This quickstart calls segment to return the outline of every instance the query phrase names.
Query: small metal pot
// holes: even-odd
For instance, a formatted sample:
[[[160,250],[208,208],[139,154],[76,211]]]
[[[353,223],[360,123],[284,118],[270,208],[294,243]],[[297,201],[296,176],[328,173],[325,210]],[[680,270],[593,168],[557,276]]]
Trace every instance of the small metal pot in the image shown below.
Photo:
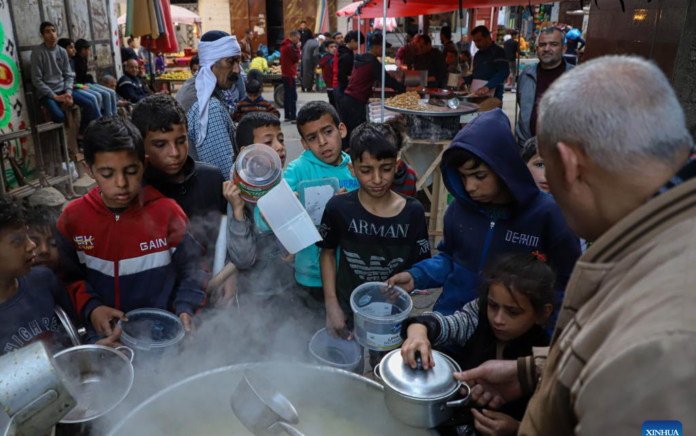
[[[423,370],[419,360],[418,368],[414,370],[403,361],[400,348],[389,353],[374,369],[375,376],[385,388],[385,400],[387,408],[393,416],[402,422],[410,426],[420,428],[435,428],[450,419],[454,412],[454,408],[466,405],[470,397],[471,393],[469,386],[453,378],[453,372],[461,372],[459,365],[452,359],[440,352],[433,351],[435,366],[427,371]],[[467,389],[467,395],[463,398],[454,400],[463,386]]]
[[[93,420],[109,412],[121,403],[129,393],[134,379],[134,370],[132,364],[134,353],[130,348],[124,346],[115,349],[99,345],[83,345],[64,350],[54,356],[55,363],[65,376],[73,394],[77,401],[77,406],[68,413],[60,422],[64,424],[76,424]],[[124,356],[124,352],[130,353],[129,357]]]

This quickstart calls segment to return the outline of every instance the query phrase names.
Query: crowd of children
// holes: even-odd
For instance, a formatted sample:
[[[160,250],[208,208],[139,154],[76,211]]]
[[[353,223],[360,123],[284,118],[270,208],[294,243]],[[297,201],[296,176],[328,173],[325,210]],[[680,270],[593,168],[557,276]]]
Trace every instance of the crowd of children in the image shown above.
[[[216,167],[189,157],[188,120],[182,105],[169,95],[159,94],[139,99],[132,112],[132,122],[118,116],[106,116],[91,122],[84,132],[85,169],[98,185],[85,196],[72,201],[61,211],[43,207],[25,209],[16,202],[0,199],[0,342],[0,353],[10,352],[32,341],[54,335],[51,343],[61,344],[60,327],[53,308],[58,304],[89,329],[89,341],[113,345],[121,331],[113,327],[116,320],[127,322],[127,312],[145,307],[169,310],[180,318],[187,332],[195,330],[197,312],[210,308],[224,310],[234,298],[241,307],[283,307],[294,304],[325,318],[329,334],[351,339],[354,326],[349,299],[352,291],[363,283],[377,281],[400,286],[406,291],[443,287],[433,312],[412,318],[403,324],[403,357],[415,367],[415,353],[420,351],[425,369],[429,368],[433,346],[446,350],[467,370],[493,358],[513,359],[530,354],[532,347],[549,344],[545,326],[552,318],[580,251],[580,242],[569,229],[548,190],[542,161],[531,139],[520,153],[506,116],[499,109],[481,114],[458,133],[442,157],[442,178],[453,199],[445,215],[444,238],[432,256],[425,210],[416,197],[416,173],[400,156],[408,140],[404,118],[395,117],[383,124],[351,120],[351,136],[334,105],[314,100],[297,112],[296,123],[304,153],[288,164],[279,111],[261,97],[262,83],[250,79],[246,84],[247,96],[237,106],[233,156],[255,143],[272,148],[285,168],[283,178],[296,194],[302,183],[335,177],[340,189],[327,203],[318,230],[323,240],[289,256],[254,203],[244,201],[239,187]],[[522,400],[501,411],[474,411],[447,424],[442,432],[482,432],[494,420],[513,434],[526,405]],[[234,272],[219,289],[208,289],[221,215],[227,215],[225,255]],[[330,101],[341,83],[336,84],[336,42],[329,40],[321,61]],[[117,101],[102,87],[90,85],[91,97],[102,96],[102,107],[113,112]],[[90,47],[67,40],[61,43],[81,65]],[[57,86],[44,88],[47,99],[63,95]],[[54,29],[41,30],[48,44],[55,35]],[[370,364],[378,363],[380,353],[370,353]]]

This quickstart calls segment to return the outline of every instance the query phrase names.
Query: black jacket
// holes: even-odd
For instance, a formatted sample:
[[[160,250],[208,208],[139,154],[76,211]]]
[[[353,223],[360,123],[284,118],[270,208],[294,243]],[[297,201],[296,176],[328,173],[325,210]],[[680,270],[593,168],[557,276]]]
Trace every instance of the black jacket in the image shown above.
[[[338,84],[339,88],[342,92],[345,91],[348,86],[349,78],[352,74],[354,62],[354,53],[348,46],[343,45],[338,47]]]
[[[117,93],[126,100],[135,104],[147,96],[144,86],[139,78],[125,73],[119,80],[117,86]]]
[[[297,31],[301,34],[300,35],[301,46],[304,47],[304,44],[310,39],[312,39],[312,32],[308,29],[301,30],[301,29]]]
[[[215,242],[220,228],[220,216],[226,213],[227,202],[222,194],[222,188],[224,177],[218,168],[208,164],[194,161],[189,155],[184,166],[185,178],[183,182],[178,183],[169,181],[151,165],[147,168],[144,177],[144,183],[153,186],[165,196],[174,200],[181,207],[188,217],[191,223],[192,233],[195,238],[206,250],[206,258],[208,265],[212,266]]]
[[[356,55],[353,72],[348,86],[345,91],[345,94],[350,96],[363,103],[367,103],[372,93],[373,85],[377,82],[381,83],[383,66],[375,56],[369,53]],[[385,87],[394,89],[398,92],[405,92],[405,87],[387,73],[385,76]]]
[[[75,83],[86,84],[93,84],[95,83],[92,75],[88,73],[88,59],[78,56],[73,57],[74,63],[74,67],[76,76]]]

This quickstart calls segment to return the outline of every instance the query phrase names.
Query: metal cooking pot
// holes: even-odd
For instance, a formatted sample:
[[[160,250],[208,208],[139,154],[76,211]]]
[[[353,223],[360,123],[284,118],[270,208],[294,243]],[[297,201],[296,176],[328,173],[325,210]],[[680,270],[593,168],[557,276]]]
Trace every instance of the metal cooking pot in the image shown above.
[[[77,406],[68,413],[60,422],[64,424],[75,424],[93,420],[109,412],[121,403],[129,393],[134,379],[134,370],[131,363],[134,355],[134,351],[127,347],[119,347],[115,349],[99,345],[83,345],[64,350],[54,356],[56,366],[61,370],[68,381],[72,392],[77,401]],[[129,357],[124,356],[123,351],[130,353]]]
[[[76,405],[75,399],[63,382],[61,371],[57,370],[53,359],[42,342],[36,342],[0,357],[0,422],[0,434],[9,435],[37,436],[44,435],[64,416]]]
[[[461,372],[459,365],[452,359],[444,354],[433,350],[434,367],[426,371],[420,365],[420,361],[417,369],[413,369],[403,361],[401,350],[397,349],[389,353],[374,369],[375,377],[381,381],[385,388],[385,398],[386,406],[394,417],[408,425],[420,428],[434,428],[445,422],[451,418],[455,408],[466,405],[470,397],[471,393],[469,386],[453,378],[453,372]],[[462,387],[466,387],[467,395],[463,398],[453,401]]]
[[[179,382],[160,392],[135,407],[109,432],[108,436],[161,436],[194,435],[198,434],[247,436],[251,435],[230,410],[230,395],[242,378],[245,371],[252,368],[260,370],[295,407],[301,419],[296,428],[309,436],[346,436],[358,434],[362,436],[438,436],[436,431],[410,427],[393,418],[386,408],[383,387],[369,379],[335,368],[279,362],[272,363],[236,365],[205,372]]]

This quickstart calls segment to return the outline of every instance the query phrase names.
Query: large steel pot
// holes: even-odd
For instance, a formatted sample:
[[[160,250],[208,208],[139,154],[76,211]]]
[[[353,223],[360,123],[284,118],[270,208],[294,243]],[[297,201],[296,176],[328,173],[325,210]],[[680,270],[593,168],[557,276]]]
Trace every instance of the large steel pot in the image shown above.
[[[108,436],[167,436],[203,434],[212,436],[219,435],[252,436],[237,419],[229,406],[232,393],[242,378],[245,370],[255,368],[263,372],[273,384],[296,408],[299,418],[298,429],[308,436],[345,436],[358,434],[364,436],[436,436],[437,432],[410,427],[394,419],[386,409],[382,386],[368,379],[339,369],[299,364],[264,363],[231,366],[205,372],[182,381],[156,394],[134,409],[110,432]]]
[[[461,372],[459,365],[452,359],[444,354],[437,351],[432,351],[435,366],[428,370],[423,370],[418,357],[418,367],[414,370],[404,362],[401,355],[401,350],[397,349],[389,353],[374,369],[375,376],[385,386],[385,397],[386,405],[391,414],[400,421],[410,426],[421,428],[434,428],[444,423],[451,418],[456,407],[466,406],[471,393],[468,385],[453,378],[453,372]],[[467,395],[463,398],[457,399],[461,388],[465,388]]]

